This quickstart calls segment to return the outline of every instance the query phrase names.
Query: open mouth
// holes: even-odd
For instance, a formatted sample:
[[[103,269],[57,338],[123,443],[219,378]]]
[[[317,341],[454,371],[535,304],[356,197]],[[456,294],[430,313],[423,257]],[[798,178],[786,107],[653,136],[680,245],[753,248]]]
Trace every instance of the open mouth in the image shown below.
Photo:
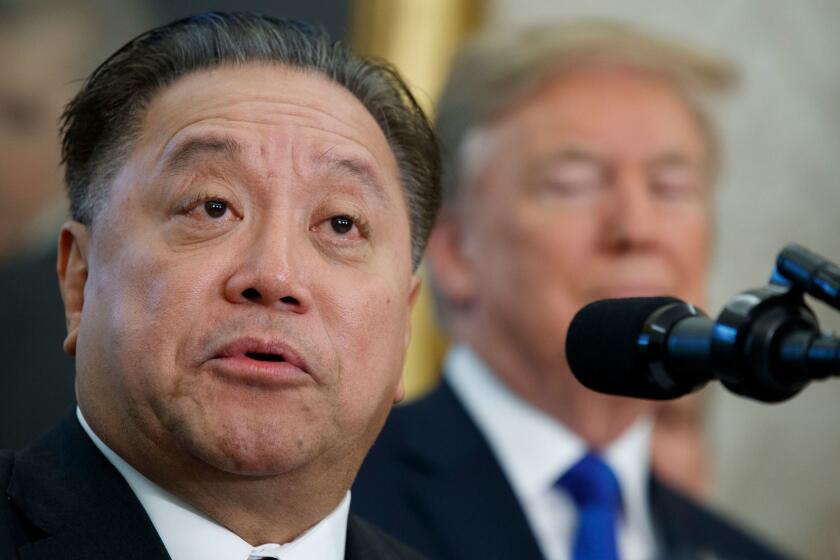
[[[311,377],[310,372],[305,360],[290,346],[278,339],[269,340],[252,337],[245,337],[232,341],[212,352],[210,361],[233,375],[258,378],[294,379],[298,378]]]
[[[252,352],[246,352],[245,355],[249,358],[257,361],[272,362],[286,362],[285,358],[281,355],[277,354],[266,353]]]

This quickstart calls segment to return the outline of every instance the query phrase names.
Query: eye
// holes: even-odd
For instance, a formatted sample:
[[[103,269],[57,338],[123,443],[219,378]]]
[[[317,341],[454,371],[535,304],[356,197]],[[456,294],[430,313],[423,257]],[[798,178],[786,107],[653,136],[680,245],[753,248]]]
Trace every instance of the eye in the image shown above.
[[[204,202],[204,209],[208,216],[212,218],[219,218],[223,217],[228,210],[228,206],[226,202],[218,199],[211,199]]]
[[[328,240],[332,243],[344,246],[353,246],[357,243],[370,238],[370,230],[366,221],[358,215],[339,214],[330,216],[322,219],[312,226],[312,230],[319,233],[323,239]]]
[[[699,197],[703,191],[703,183],[701,178],[695,170],[685,166],[666,166],[654,172],[651,178],[651,187],[654,194],[664,200],[675,202],[692,200]]]
[[[605,180],[603,169],[595,163],[588,160],[574,160],[565,162],[555,166],[546,174],[543,185],[543,194],[566,198],[576,198],[596,194],[604,184]]]
[[[197,193],[179,202],[175,208],[175,213],[180,216],[191,219],[194,223],[206,223],[225,222],[242,219],[242,214],[237,210],[236,206],[226,199],[216,195],[210,195],[206,193]]]
[[[335,216],[330,219],[330,225],[334,232],[341,235],[345,235],[349,233],[353,228],[355,224],[352,219],[346,216]]]

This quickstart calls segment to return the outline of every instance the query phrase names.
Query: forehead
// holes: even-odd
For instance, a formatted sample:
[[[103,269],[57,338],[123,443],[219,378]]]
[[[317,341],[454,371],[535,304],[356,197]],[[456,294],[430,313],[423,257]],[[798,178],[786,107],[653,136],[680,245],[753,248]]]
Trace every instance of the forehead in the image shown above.
[[[397,170],[396,162],[387,140],[376,122],[366,109],[349,91],[320,74],[277,65],[255,64],[237,67],[222,67],[194,73],[180,79],[157,94],[147,108],[141,126],[139,146],[147,149],[157,160],[168,149],[193,137],[210,136],[231,136],[252,152],[257,151],[266,156],[277,150],[326,150],[335,148],[351,152],[382,172],[396,176]]]

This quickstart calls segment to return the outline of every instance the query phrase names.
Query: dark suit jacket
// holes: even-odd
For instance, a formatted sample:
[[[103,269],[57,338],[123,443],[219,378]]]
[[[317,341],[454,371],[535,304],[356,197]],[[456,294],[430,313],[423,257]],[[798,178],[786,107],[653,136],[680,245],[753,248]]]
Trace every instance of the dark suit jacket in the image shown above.
[[[56,269],[56,252],[52,250],[38,255],[23,257],[0,266],[0,354],[3,358],[0,371],[0,448],[19,448],[30,443],[57,422],[74,405],[74,360],[63,353],[62,344],[66,331],[63,305],[59,293]]]
[[[0,558],[30,560],[161,560],[170,558],[145,511],[124,479],[91,442],[73,415],[68,415],[59,426],[29,448],[16,452],[0,451],[0,487],[4,492],[4,499],[0,503]],[[349,522],[345,556],[346,560],[415,560],[421,557],[371,525],[351,515]]]
[[[541,559],[542,555],[518,501],[483,436],[449,386],[445,382],[429,396],[394,410],[377,442],[368,456],[354,485],[351,509],[434,560],[497,559]],[[654,479],[651,484],[651,506],[660,546],[666,558],[708,558],[711,552],[715,558],[770,559],[779,556],[726,522]]]

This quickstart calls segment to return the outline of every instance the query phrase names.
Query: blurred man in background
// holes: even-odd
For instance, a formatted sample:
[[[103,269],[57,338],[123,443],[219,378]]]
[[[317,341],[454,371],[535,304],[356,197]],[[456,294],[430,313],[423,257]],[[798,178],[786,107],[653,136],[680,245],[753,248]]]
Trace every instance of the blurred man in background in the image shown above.
[[[60,350],[64,332],[64,316],[56,279],[55,239],[67,213],[61,175],[58,127],[61,111],[99,58],[144,28],[146,15],[142,5],[135,0],[112,3],[90,0],[0,0],[0,197],[0,312],[0,353],[5,357],[0,372],[0,448],[22,446],[50,426],[73,402],[73,362]]]
[[[354,486],[354,508],[433,558],[691,558],[710,554],[725,558],[773,558],[774,553],[650,475],[654,404],[597,394],[579,385],[567,367],[563,341],[571,318],[585,304],[601,298],[671,295],[701,306],[705,302],[707,269],[711,250],[712,190],[718,159],[718,145],[700,97],[728,86],[733,74],[728,64],[685,46],[616,25],[595,22],[488,34],[469,43],[457,58],[440,103],[438,125],[444,152],[444,208],[426,254],[446,321],[455,343],[445,362],[443,384],[427,398],[394,411]]]

